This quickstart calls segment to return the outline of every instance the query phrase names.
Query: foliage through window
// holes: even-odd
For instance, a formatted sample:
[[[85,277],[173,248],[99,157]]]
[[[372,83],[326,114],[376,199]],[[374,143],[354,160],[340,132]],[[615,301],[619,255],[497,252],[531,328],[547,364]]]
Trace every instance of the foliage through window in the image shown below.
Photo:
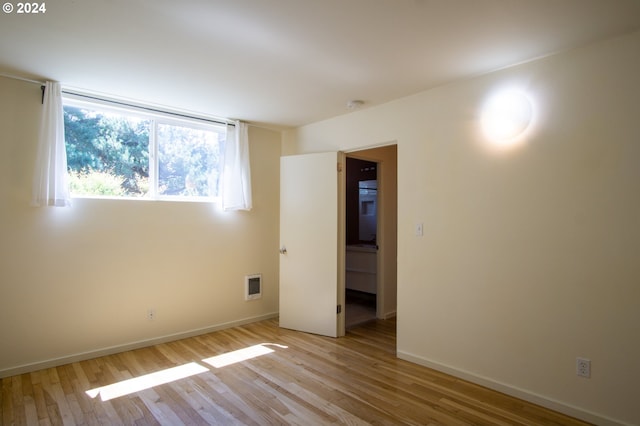
[[[149,114],[135,110],[114,109],[104,105],[64,99],[64,118],[67,161],[72,195],[187,200],[211,200],[218,196],[219,171],[226,132],[225,126],[194,119],[176,119],[161,115]]]

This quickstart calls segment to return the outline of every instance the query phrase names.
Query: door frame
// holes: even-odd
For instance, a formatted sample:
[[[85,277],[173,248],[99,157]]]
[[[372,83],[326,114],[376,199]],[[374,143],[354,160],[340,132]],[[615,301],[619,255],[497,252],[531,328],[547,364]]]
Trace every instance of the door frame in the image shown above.
[[[397,141],[384,144],[351,150],[344,152],[345,164],[348,157],[377,163],[378,200],[377,207],[377,242],[378,246],[376,268],[376,319],[389,319],[397,314],[397,296],[396,297],[396,309],[389,310],[389,298],[384,280],[387,264],[390,258],[388,235],[388,214],[385,210],[385,205],[390,191],[386,184],[388,179],[389,167],[385,165],[385,160],[375,154],[375,150],[394,146],[398,147]],[[343,181],[342,199],[340,207],[340,222],[339,227],[342,231],[341,239],[342,249],[342,256],[345,255],[346,241],[346,173],[341,173]],[[346,281],[344,277],[345,264],[343,256],[341,264],[343,279],[342,298],[344,303],[346,288]],[[397,215],[396,218],[396,229],[394,233],[396,244],[396,258],[397,256]],[[394,190],[397,201],[397,177]],[[396,268],[396,281],[395,290],[397,295],[397,265]],[[396,152],[396,174],[397,172],[397,150]],[[344,315],[341,319],[344,325]]]
[[[346,333],[346,323],[345,319],[346,305],[346,246],[345,242],[346,238],[346,154],[342,151],[338,151],[338,171],[337,175],[338,195],[338,220],[337,251],[338,255],[337,264],[337,301],[340,311],[337,315],[337,337],[343,337]]]

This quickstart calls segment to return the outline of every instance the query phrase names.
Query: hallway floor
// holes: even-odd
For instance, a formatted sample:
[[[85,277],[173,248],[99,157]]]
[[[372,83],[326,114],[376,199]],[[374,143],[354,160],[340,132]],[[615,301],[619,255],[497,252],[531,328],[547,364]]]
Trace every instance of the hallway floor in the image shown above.
[[[347,329],[376,319],[376,296],[377,295],[348,289],[346,290],[345,305],[345,328]]]

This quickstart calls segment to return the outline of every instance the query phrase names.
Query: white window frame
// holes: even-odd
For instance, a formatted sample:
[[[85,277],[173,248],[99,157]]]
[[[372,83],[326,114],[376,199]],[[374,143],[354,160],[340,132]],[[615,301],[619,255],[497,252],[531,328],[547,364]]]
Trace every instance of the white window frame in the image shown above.
[[[111,196],[76,194],[71,194],[72,198],[92,198],[122,200],[192,202],[217,203],[221,200],[219,195],[207,197],[203,196],[186,196],[164,195],[158,194],[158,176],[159,170],[158,157],[157,128],[159,124],[175,126],[181,126],[221,133],[225,133],[228,120],[212,117],[203,116],[185,112],[161,109],[157,107],[116,99],[109,99],[92,95],[63,90],[62,102],[64,107],[68,106],[130,116],[150,121],[149,138],[149,190],[146,196],[142,197]]]

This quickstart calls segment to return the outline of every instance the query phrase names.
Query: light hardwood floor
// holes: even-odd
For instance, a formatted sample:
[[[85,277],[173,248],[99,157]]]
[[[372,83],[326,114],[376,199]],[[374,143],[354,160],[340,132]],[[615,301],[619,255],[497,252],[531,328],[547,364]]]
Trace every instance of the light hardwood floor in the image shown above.
[[[152,425],[246,424],[259,425],[276,424],[313,425],[327,424],[512,425],[585,425],[579,421],[531,404],[399,359],[395,358],[395,320],[375,321],[353,329],[344,338],[333,339],[281,329],[275,319],[178,341],[2,379],[2,403],[0,407],[0,425],[111,424]],[[246,360],[217,368],[211,365],[228,359],[211,357],[244,349],[235,353]],[[144,389],[149,384],[141,381],[156,378],[165,383]],[[171,381],[161,373],[180,373],[183,378]],[[122,389],[106,386],[120,383]]]

